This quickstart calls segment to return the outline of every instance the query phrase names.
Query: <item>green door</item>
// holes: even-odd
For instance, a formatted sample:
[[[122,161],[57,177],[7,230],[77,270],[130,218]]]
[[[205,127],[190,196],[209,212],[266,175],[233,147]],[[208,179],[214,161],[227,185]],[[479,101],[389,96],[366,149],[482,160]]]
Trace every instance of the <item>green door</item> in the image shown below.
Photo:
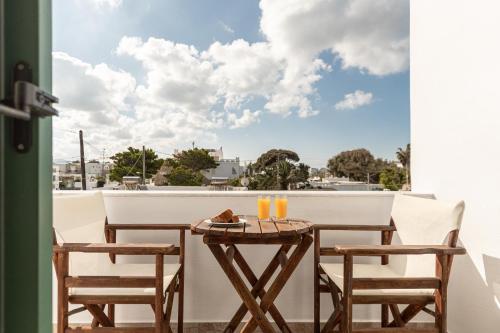
[[[51,316],[51,221],[52,197],[51,183],[52,171],[52,126],[50,118],[32,118],[32,147],[27,153],[20,153],[15,150],[12,143],[13,118],[0,115],[0,278],[0,333],[48,333],[52,331]],[[33,82],[46,91],[51,92],[51,0],[0,0],[0,99],[12,94],[11,80],[13,67],[19,61],[26,61],[33,68]]]

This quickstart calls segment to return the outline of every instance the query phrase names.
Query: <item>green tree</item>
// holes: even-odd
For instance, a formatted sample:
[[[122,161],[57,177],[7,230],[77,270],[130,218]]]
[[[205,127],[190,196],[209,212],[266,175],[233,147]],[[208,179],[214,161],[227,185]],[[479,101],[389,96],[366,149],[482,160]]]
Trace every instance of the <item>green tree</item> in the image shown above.
[[[194,171],[184,166],[180,166],[173,169],[167,177],[168,179],[169,185],[178,186],[200,186],[203,184],[204,178],[202,174],[198,171]]]
[[[396,156],[399,161],[403,166],[405,170],[405,183],[410,186],[411,182],[410,166],[411,160],[411,145],[407,144],[405,148],[406,149],[400,148],[399,147],[396,153]]]
[[[329,159],[327,166],[332,175],[340,177],[348,177],[352,180],[359,181],[366,181],[368,173],[373,172],[373,170],[375,159],[371,153],[366,149],[362,148],[348,151],[344,151]]]
[[[396,191],[401,189],[405,179],[405,174],[403,170],[395,165],[385,168],[380,174],[380,183],[384,185],[385,188],[392,191]]]
[[[260,156],[253,167],[255,171],[261,171],[267,168],[275,168],[276,163],[280,161],[298,162],[300,159],[298,155],[294,152],[290,150],[278,149],[271,149],[265,153]]]
[[[380,183],[380,175],[382,171],[386,168],[392,166],[391,162],[381,158],[376,158],[372,165],[370,169],[370,183]]]
[[[208,151],[204,149],[194,148],[195,149],[186,150],[174,155],[174,159],[181,165],[195,172],[216,168],[218,164],[213,157],[209,155]]]
[[[310,167],[307,165],[303,163],[299,163],[291,172],[289,176],[289,178],[290,182],[296,184],[296,183],[305,182],[309,179],[309,173]]]
[[[287,190],[291,184],[307,180],[309,173],[309,166],[302,163],[295,165],[300,159],[297,153],[289,150],[279,149],[272,149],[261,155],[254,164],[250,165],[248,169],[251,176],[250,183],[248,188],[252,190]]]
[[[142,149],[137,149],[129,146],[127,150],[116,154],[111,157],[114,165],[110,173],[110,180],[121,182],[123,177],[129,175],[142,176]],[[146,162],[146,178],[151,178],[163,164],[163,160],[159,158],[153,150],[149,148],[145,150]]]
[[[195,148],[194,149],[186,150],[174,155],[173,158],[166,159],[162,167],[166,181],[168,185],[189,186],[200,186],[205,182],[205,178],[200,171],[216,168],[218,164],[213,157],[209,155],[207,150],[203,149]]]

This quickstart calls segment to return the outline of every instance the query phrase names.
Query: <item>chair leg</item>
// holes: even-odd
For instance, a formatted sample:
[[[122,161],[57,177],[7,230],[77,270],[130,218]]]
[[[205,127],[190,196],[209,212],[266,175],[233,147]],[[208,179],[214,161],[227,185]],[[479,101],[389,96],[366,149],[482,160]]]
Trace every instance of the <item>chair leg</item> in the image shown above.
[[[446,255],[437,255],[436,258],[436,276],[441,279],[440,288],[436,290],[435,295],[435,323],[439,333],[447,333],[447,288],[448,280],[447,282],[448,270],[448,261],[449,257]]]
[[[342,301],[343,305],[342,310],[342,333],[352,333],[352,289],[353,267],[353,255],[344,255],[344,276],[343,297]]]
[[[320,247],[320,230],[316,229],[314,231],[314,328],[313,333],[320,333],[320,293],[319,289],[320,283],[319,269]]]
[[[387,327],[389,324],[389,312],[388,305],[386,304],[382,304],[381,307],[381,326],[383,327]]]
[[[58,302],[58,306],[57,315],[58,319],[57,326],[57,333],[64,333],[68,326],[68,289],[65,285],[65,278],[68,274],[69,264],[68,254],[62,253],[57,255],[57,274]]]
[[[174,279],[171,283],[168,288],[168,294],[166,302],[166,306],[164,318],[164,332],[167,333],[172,333],[172,331],[170,325],[171,316],[173,305],[174,296],[177,283],[177,279]]]
[[[163,258],[164,258],[162,254],[156,254],[156,269],[155,304],[154,303],[155,311],[155,333],[162,333],[163,329],[164,320],[163,307],[163,294],[164,290],[163,287],[164,265]]]
[[[184,301],[184,268],[182,267],[180,272],[179,272],[178,293],[178,321],[177,326],[178,324],[177,331],[179,333],[183,333],[183,323]]]
[[[107,307],[108,307],[107,311],[108,313],[108,317],[113,324],[114,326],[115,322],[115,304],[108,304]]]

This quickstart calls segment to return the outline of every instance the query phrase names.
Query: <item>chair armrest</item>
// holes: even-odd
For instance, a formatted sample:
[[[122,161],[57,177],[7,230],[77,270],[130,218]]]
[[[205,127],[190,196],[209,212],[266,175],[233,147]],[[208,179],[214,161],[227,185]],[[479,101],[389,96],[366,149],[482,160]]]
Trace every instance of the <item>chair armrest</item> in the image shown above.
[[[382,255],[416,255],[425,254],[448,255],[462,255],[466,253],[465,248],[459,247],[452,247],[445,245],[371,245],[338,245],[333,248],[333,251],[341,255],[365,256]]]
[[[63,243],[64,244],[52,246],[55,253],[81,252],[88,253],[109,253],[114,254],[137,255],[143,255],[168,254],[175,250],[174,244],[127,244],[105,243]]]
[[[338,224],[315,224],[312,229],[319,230],[329,230],[350,231],[396,231],[396,227],[389,225],[358,225]]]
[[[105,226],[106,230],[190,230],[190,224],[108,224]]]

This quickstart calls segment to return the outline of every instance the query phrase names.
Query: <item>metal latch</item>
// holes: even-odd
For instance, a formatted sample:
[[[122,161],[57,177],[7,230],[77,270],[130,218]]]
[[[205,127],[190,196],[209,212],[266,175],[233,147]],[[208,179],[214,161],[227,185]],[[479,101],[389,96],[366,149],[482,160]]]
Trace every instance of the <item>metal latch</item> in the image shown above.
[[[27,152],[32,145],[33,136],[32,121],[32,117],[39,117],[58,116],[58,111],[51,105],[58,102],[58,98],[44,91],[36,85],[32,83],[32,70],[28,63],[24,62],[18,62],[13,69],[13,95],[8,99],[4,101],[0,105],[0,115],[4,115],[10,117],[15,118],[13,122],[13,145],[17,151],[23,153]]]
[[[4,104],[0,104],[0,114],[23,120],[30,120],[32,115],[40,117],[54,116],[58,116],[58,111],[52,107],[52,103],[58,103],[58,98],[44,91],[37,86],[27,81],[16,81],[14,84],[14,95],[12,99],[12,103],[14,107],[9,106]],[[24,69],[25,64],[19,62],[16,66],[18,70]]]

